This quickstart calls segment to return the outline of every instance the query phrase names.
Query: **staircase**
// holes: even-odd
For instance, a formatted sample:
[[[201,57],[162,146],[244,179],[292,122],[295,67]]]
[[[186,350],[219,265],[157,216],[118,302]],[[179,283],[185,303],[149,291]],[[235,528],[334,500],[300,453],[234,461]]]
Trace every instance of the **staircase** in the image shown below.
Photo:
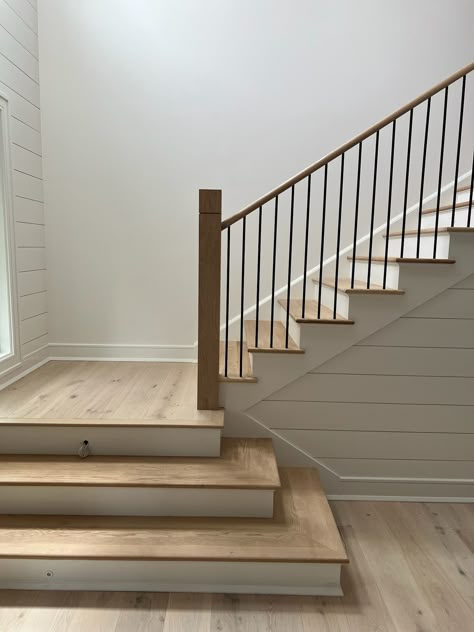
[[[304,462],[312,467],[282,467],[287,452],[308,458],[304,445],[291,444],[252,418],[249,409],[319,366],[474,273],[472,210],[474,181],[472,136],[465,118],[471,93],[466,88],[471,64],[232,217],[221,221],[221,191],[200,190],[199,325],[197,408],[190,414],[119,420],[27,417],[0,411],[0,588],[233,592],[322,595],[341,595],[340,571],[348,559],[313,461]],[[431,142],[436,99],[442,98],[435,160]],[[80,459],[76,453],[81,444],[91,455]],[[20,400],[26,389],[19,383],[15,396]],[[421,157],[420,170],[415,173],[414,161]],[[66,380],[59,389],[69,394]]]

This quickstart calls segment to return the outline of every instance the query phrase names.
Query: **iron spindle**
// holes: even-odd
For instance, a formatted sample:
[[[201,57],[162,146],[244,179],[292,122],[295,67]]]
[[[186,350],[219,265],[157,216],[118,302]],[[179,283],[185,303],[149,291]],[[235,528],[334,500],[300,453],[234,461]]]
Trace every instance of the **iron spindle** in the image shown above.
[[[319,284],[318,287],[318,295],[317,318],[320,319],[321,317],[321,309],[322,287],[323,262],[324,248],[325,229],[326,211],[327,191],[328,169],[327,163],[324,168],[323,202],[322,215],[321,241],[320,250]]]
[[[467,227],[470,227],[471,223],[471,215],[473,203],[474,187],[474,150],[473,152],[473,157],[471,169],[471,179],[469,193],[469,205],[468,210]]]
[[[359,209],[360,189],[361,170],[362,154],[362,141],[359,145],[357,176],[356,194],[355,209],[354,226],[352,260],[351,284],[351,288],[354,288],[356,257],[358,222]]]
[[[289,344],[289,326],[290,308],[291,286],[291,272],[292,258],[293,236],[294,207],[294,203],[295,189],[294,184],[291,189],[291,201],[290,216],[289,239],[289,248],[288,271],[287,301],[286,320],[285,348],[288,348]]]
[[[445,143],[446,121],[447,117],[448,95],[448,86],[445,90],[442,127],[441,141],[440,156],[440,160],[438,180],[437,203],[436,208],[435,227],[433,253],[433,258],[436,258],[438,235],[439,220],[442,180],[444,156]]]
[[[459,171],[460,155],[462,139],[463,118],[464,110],[465,91],[466,83],[466,75],[464,75],[462,79],[462,87],[460,109],[459,124],[458,137],[457,150],[454,182],[453,203],[452,215],[451,220],[451,227],[454,227],[455,221],[456,201]]]
[[[344,152],[341,156],[340,187],[339,194],[339,209],[338,216],[337,239],[336,254],[335,277],[334,294],[333,315],[333,319],[336,319],[337,313],[337,298],[338,286],[339,264],[340,243],[341,235],[342,212],[343,206],[343,191],[344,171],[344,167],[345,155]]]
[[[406,169],[405,180],[404,203],[402,224],[401,247],[400,258],[403,258],[404,252],[405,233],[406,227],[407,207],[408,201],[409,179],[411,156],[412,135],[413,125],[413,119],[414,111],[412,108],[410,111],[409,123],[409,127],[407,149],[407,154]]]
[[[274,225],[274,237],[273,252],[272,275],[272,282],[271,305],[271,311],[270,334],[270,348],[273,348],[274,322],[274,311],[275,293],[276,271],[277,243],[278,214],[278,195],[275,198]]]
[[[376,134],[375,149],[374,160],[374,170],[373,185],[372,198],[371,219],[370,230],[369,247],[368,262],[367,285],[367,289],[371,288],[370,287],[371,265],[372,260],[373,240],[375,213],[376,196],[377,176],[378,159],[379,147],[379,141],[380,131],[377,131]]]
[[[396,120],[394,120],[392,124],[391,158],[390,159],[389,185],[388,198],[387,218],[386,225],[386,236],[384,260],[383,285],[383,289],[386,289],[387,272],[388,261],[390,225],[392,201],[393,179],[394,158],[395,152],[396,124]]]
[[[226,315],[225,338],[225,351],[224,349],[225,357],[224,374],[226,378],[228,375],[228,366],[229,344],[229,299],[230,277],[230,263],[231,241],[230,226],[228,226],[227,231],[227,252],[226,283]]]
[[[301,318],[305,318],[306,289],[307,275],[308,248],[309,229],[310,217],[310,208],[311,186],[311,173],[308,177],[307,202],[306,215],[305,236],[304,259],[303,282],[302,310]]]
[[[244,216],[242,226],[242,258],[241,281],[241,299],[240,322],[240,346],[239,369],[239,374],[241,378],[243,375],[243,339],[244,317],[244,300],[245,278],[245,252],[246,230],[246,218]]]
[[[417,233],[416,258],[419,258],[420,254],[421,238],[421,233],[422,211],[423,204],[424,186],[426,165],[427,149],[429,130],[431,103],[431,96],[427,102],[427,107],[425,125],[424,141],[422,163],[419,204]]]
[[[261,261],[261,244],[262,222],[262,206],[259,207],[258,228],[257,253],[257,272],[256,295],[256,314],[255,337],[255,347],[258,348],[259,324],[259,312],[260,290],[260,283]]]

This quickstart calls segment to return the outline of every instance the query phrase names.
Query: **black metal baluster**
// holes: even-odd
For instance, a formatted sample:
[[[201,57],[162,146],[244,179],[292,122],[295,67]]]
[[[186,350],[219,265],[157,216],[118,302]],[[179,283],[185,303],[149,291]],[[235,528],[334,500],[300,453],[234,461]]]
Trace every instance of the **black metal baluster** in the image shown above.
[[[317,318],[320,319],[321,317],[321,307],[322,285],[323,263],[324,247],[325,231],[326,211],[327,191],[328,169],[327,163],[324,168],[324,175],[323,198],[322,221],[321,235],[320,256],[319,282],[318,291],[318,297]]]
[[[423,204],[424,187],[426,164],[427,150],[431,105],[431,96],[428,100],[427,105],[424,140],[422,164],[420,189],[419,208],[418,219],[417,234],[416,257],[418,259],[420,254],[421,236],[422,208]]]
[[[467,227],[470,227],[471,223],[471,215],[473,203],[474,187],[474,151],[473,153],[473,157],[471,171],[471,180],[470,184],[469,201],[468,214],[467,223]]]
[[[337,234],[336,257],[335,273],[334,296],[333,315],[333,319],[336,319],[337,315],[337,301],[338,283],[340,250],[341,228],[342,219],[343,199],[344,164],[345,158],[344,152],[341,156],[340,187],[339,196],[339,206],[338,219]]]
[[[311,186],[311,173],[308,177],[307,202],[306,216],[305,235],[304,260],[303,281],[302,313],[300,317],[305,318],[306,296],[307,270],[308,252],[309,225],[310,221],[310,208]]]
[[[392,201],[393,179],[394,158],[395,150],[396,124],[396,120],[394,120],[392,124],[391,158],[390,159],[389,185],[388,198],[387,218],[386,227],[386,236],[384,260],[383,289],[386,289],[388,259],[389,245],[390,225]]]
[[[374,160],[374,170],[373,185],[372,198],[371,219],[370,230],[369,245],[368,262],[367,285],[367,289],[371,288],[370,287],[371,265],[372,261],[373,239],[374,228],[375,212],[376,196],[377,174],[378,163],[379,143],[379,139],[380,133],[378,130],[376,133],[375,149]],[[388,240],[388,235],[386,237]]]
[[[287,299],[286,322],[285,348],[288,348],[289,344],[289,325],[290,309],[291,287],[291,273],[292,259],[293,237],[294,208],[294,201],[295,189],[294,184],[291,189],[291,201],[290,216],[289,239],[289,248],[288,271]]]
[[[231,242],[231,236],[230,232],[231,226],[228,226],[227,231],[227,257],[226,280],[226,315],[225,338],[225,357],[224,374],[226,378],[228,375],[228,367],[229,345],[229,299],[230,277],[230,264]]]
[[[260,206],[259,209],[258,227],[257,256],[257,272],[256,295],[256,313],[255,336],[255,347],[258,348],[259,324],[259,312],[260,290],[260,283],[261,261],[261,244],[262,222],[262,206]]]
[[[404,247],[406,226],[407,208],[408,200],[409,178],[410,171],[411,153],[413,123],[414,109],[410,110],[409,125],[406,168],[405,181],[404,206],[402,224],[401,247],[400,258],[403,258],[404,252]]]
[[[453,201],[453,205],[451,221],[451,227],[453,227],[455,223],[456,200],[459,172],[460,155],[462,139],[463,118],[464,110],[465,91],[466,83],[466,75],[462,79],[462,87],[461,98],[460,111],[459,124],[458,139],[456,161],[454,184]]]
[[[445,91],[444,102],[443,117],[442,128],[439,171],[438,180],[437,203],[436,209],[434,241],[433,254],[433,258],[436,258],[437,250],[439,220],[440,206],[442,183],[445,141],[446,125],[449,87],[446,87]]]
[[[242,259],[241,282],[241,299],[240,322],[240,347],[239,370],[239,374],[241,378],[243,375],[243,340],[244,318],[244,301],[245,279],[245,252],[246,230],[246,216],[243,217],[242,232]]]
[[[273,252],[272,275],[272,283],[271,306],[271,312],[270,335],[270,348],[273,348],[274,322],[274,312],[275,292],[276,270],[277,244],[278,211],[278,196],[276,196],[275,199],[274,227],[274,237]]]
[[[360,189],[361,168],[362,156],[362,141],[359,145],[357,179],[356,194],[355,209],[353,242],[352,261],[351,284],[351,288],[354,288],[355,272],[356,260],[356,256],[358,224],[359,207]]]

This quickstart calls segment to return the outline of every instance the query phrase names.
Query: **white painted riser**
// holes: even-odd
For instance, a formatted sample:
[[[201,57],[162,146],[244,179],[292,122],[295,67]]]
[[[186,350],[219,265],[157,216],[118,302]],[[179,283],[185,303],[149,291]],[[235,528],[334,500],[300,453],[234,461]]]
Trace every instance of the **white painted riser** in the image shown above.
[[[349,297],[347,294],[338,291],[337,302],[337,314],[344,317],[348,317],[349,307]],[[321,304],[333,310],[334,304],[334,289],[323,285],[321,292]],[[319,293],[319,283],[314,283],[314,290],[313,297],[318,301]]]
[[[464,227],[468,226],[468,207],[456,210],[454,226],[460,226]],[[452,212],[440,212],[439,217],[438,228],[451,226]],[[430,213],[422,217],[422,228],[433,228],[436,224],[436,213]],[[471,212],[471,225],[474,225],[474,209]]]
[[[176,428],[101,426],[86,426],[82,427],[67,425],[44,426],[32,424],[33,425],[20,425],[0,426],[0,454],[29,454],[76,455],[81,444],[85,440],[89,441],[90,455],[168,456],[177,456],[218,457],[220,453],[221,430],[212,428]]]
[[[422,234],[420,238],[420,247],[419,258],[433,258],[434,235],[430,235]],[[449,258],[449,234],[442,233],[438,234],[436,258]],[[404,257],[408,258],[417,256],[417,235],[405,236],[404,253]],[[401,237],[391,237],[389,244],[389,256],[400,256],[401,242]]]
[[[370,276],[371,283],[378,285],[383,286],[384,274],[384,264],[382,263],[373,261],[371,265]],[[387,264],[386,288],[398,289],[399,265]],[[357,261],[355,268],[355,279],[366,281],[368,274],[368,263]]]
[[[470,190],[466,190],[461,192],[457,193],[456,199],[456,203],[460,203],[464,202],[469,201],[470,194]],[[450,201],[452,204],[452,197]]]
[[[0,566],[0,589],[52,590],[124,591],[188,592],[315,595],[326,596],[342,596],[340,580],[341,564],[259,562],[220,562],[99,560],[43,559],[2,559]]]
[[[18,485],[14,486],[2,485],[0,489],[0,514],[93,515],[164,516],[253,517],[273,517],[273,490],[188,488],[138,487]]]

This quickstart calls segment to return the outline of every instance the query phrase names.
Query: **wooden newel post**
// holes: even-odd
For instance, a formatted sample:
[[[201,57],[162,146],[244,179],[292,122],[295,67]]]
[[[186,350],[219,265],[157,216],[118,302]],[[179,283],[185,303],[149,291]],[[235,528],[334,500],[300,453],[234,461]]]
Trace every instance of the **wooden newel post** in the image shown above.
[[[199,190],[199,260],[198,337],[198,366],[197,409],[219,409],[219,384],[220,306],[221,243],[222,192],[218,190]]]

